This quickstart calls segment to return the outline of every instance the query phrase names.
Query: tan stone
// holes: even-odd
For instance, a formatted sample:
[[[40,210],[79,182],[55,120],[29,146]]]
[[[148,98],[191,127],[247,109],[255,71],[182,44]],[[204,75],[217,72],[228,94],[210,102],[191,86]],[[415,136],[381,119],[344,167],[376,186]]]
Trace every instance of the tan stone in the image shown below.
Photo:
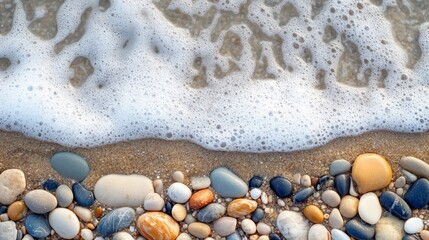
[[[241,217],[249,214],[253,212],[257,207],[257,202],[252,200],[246,199],[236,199],[229,203],[229,204],[227,208],[227,214],[232,217]]]
[[[324,219],[324,215],[322,210],[318,207],[314,205],[309,205],[305,207],[303,211],[305,217],[311,221],[312,222],[318,224],[318,223],[322,223]]]
[[[371,153],[366,153],[358,156],[354,162],[352,168],[352,177],[357,185],[358,190],[361,195],[368,192],[375,191],[387,187],[391,181],[392,177],[392,171],[391,167],[387,161],[381,156],[377,154]]]
[[[7,212],[8,215],[10,220],[17,221],[21,219],[27,214],[28,210],[23,201],[16,201],[9,206]]]
[[[177,238],[180,232],[180,228],[179,225],[173,218],[166,214],[161,212],[147,212],[140,216],[137,221],[136,225],[139,232],[144,237],[149,240],[173,240]]]
[[[198,238],[205,238],[209,236],[211,232],[211,229],[209,225],[202,223],[198,222],[194,222],[194,223],[189,224],[188,229],[189,233]]]
[[[339,210],[342,216],[346,218],[351,218],[355,217],[358,211],[359,199],[355,197],[348,195],[343,197],[340,203]]]
[[[172,215],[175,220],[179,222],[184,220],[186,218],[187,212],[187,211],[184,205],[180,204],[175,204],[172,209]]]
[[[189,207],[193,209],[200,209],[206,206],[211,203],[214,199],[214,195],[212,191],[209,189],[204,189],[194,193],[189,200]]]
[[[422,239],[423,240],[429,240],[429,230],[424,230],[420,232],[420,236]]]

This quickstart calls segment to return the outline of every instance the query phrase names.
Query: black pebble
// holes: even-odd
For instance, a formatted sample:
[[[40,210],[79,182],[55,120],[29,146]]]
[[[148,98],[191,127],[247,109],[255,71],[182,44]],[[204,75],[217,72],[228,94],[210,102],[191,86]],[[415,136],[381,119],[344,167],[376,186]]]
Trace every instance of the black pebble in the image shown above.
[[[262,186],[263,182],[263,178],[260,176],[256,176],[258,175],[254,176],[249,180],[249,185],[250,189],[255,188],[260,188]]]
[[[303,202],[312,195],[313,195],[314,191],[314,189],[313,187],[309,187],[304,189],[303,189],[297,193],[293,196],[292,200],[294,204],[302,203]]]
[[[412,212],[409,206],[408,205],[401,197],[394,193],[390,191],[386,191],[381,194],[380,198],[380,202],[381,206],[393,215],[397,217],[405,220],[411,217],[412,216]]]
[[[256,223],[260,222],[264,217],[265,213],[263,209],[259,208],[257,208],[252,214],[251,216],[251,220]]]
[[[165,205],[165,213],[169,215],[171,215],[172,208],[173,206],[171,202],[169,201],[167,201]]]
[[[275,177],[270,180],[270,187],[279,198],[284,198],[292,196],[293,192],[293,186],[291,182],[287,179],[283,177],[279,176]]]
[[[349,194],[350,184],[350,176],[347,174],[341,174],[336,176],[334,182],[337,193],[342,197]]]
[[[412,208],[417,209],[423,208],[425,206],[429,203],[429,182],[426,178],[421,178],[416,181],[415,181],[404,195],[404,199]]]
[[[324,186],[329,179],[329,175],[323,175],[325,176],[321,176],[317,182],[316,187],[316,191],[318,191],[322,190]]]

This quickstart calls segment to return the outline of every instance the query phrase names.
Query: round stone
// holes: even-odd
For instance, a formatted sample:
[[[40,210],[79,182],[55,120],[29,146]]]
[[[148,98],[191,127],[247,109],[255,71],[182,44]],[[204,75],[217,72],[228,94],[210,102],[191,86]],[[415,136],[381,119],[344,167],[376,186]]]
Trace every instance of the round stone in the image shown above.
[[[349,194],[350,184],[350,178],[348,174],[342,174],[335,176],[334,184],[337,192],[341,197],[346,195]]]
[[[380,202],[382,207],[389,212],[395,216],[401,219],[405,220],[411,217],[412,213],[411,209],[408,205],[401,197],[394,193],[390,191],[385,191],[381,194],[380,198]]]
[[[253,188],[250,192],[250,194],[251,198],[256,200],[257,199],[261,196],[262,192],[262,190],[258,188]]]
[[[292,197],[292,201],[294,204],[298,204],[303,202],[309,198],[309,197],[313,195],[314,191],[314,188],[312,187],[308,187],[301,190]]]
[[[271,233],[271,229],[270,225],[267,224],[262,222],[260,222],[256,225],[256,229],[259,234],[265,235],[269,235]]]
[[[103,204],[112,207],[137,207],[143,205],[145,198],[148,193],[153,193],[154,191],[151,179],[141,175],[123,175],[111,174],[102,177],[96,182],[94,189],[94,193],[97,200]],[[122,196],[127,196],[126,198]]]
[[[358,212],[361,219],[366,222],[372,225],[376,224],[381,217],[382,212],[382,208],[380,204],[379,200],[376,194],[372,192],[370,192],[361,196],[358,207]]]
[[[249,185],[250,189],[256,188],[260,188],[262,186],[263,182],[263,178],[260,176],[256,175],[252,177],[249,181]]]
[[[318,224],[318,223],[322,223],[324,219],[324,214],[322,210],[318,207],[314,205],[308,205],[303,209],[304,216],[312,222]]]
[[[408,203],[410,207],[417,209],[423,208],[425,206],[429,203],[429,182],[428,180],[424,178],[420,178],[411,185],[411,186],[405,194],[404,196],[404,200]]]
[[[66,185],[60,185],[57,189],[55,193],[55,195],[57,199],[58,205],[61,207],[67,207],[73,202],[73,198],[74,198],[72,190]]]
[[[202,189],[204,190],[200,190],[192,194],[189,200],[189,207],[193,209],[200,209],[206,206],[211,203],[214,199],[214,195],[212,191],[209,189]]]
[[[17,221],[23,218],[27,213],[27,208],[24,202],[22,201],[16,201],[9,206],[7,212],[8,215],[10,220]]]
[[[38,238],[45,238],[49,236],[51,232],[51,228],[48,222],[48,220],[44,215],[34,214],[33,213],[26,217],[24,225],[27,232],[28,233],[33,237]]]
[[[94,235],[92,231],[89,229],[82,229],[80,233],[81,238],[85,240],[92,240],[94,239]]]
[[[172,177],[173,181],[181,183],[185,182],[184,181],[185,177],[183,173],[184,172],[179,171],[175,171],[172,175]]]
[[[429,179],[429,164],[417,158],[409,156],[407,156],[400,159],[399,164],[402,168],[410,172],[419,177],[423,177],[427,179]]]
[[[293,187],[292,183],[287,179],[283,177],[279,176],[275,177],[270,180],[270,187],[279,198],[284,198],[292,196],[294,188]]]
[[[80,224],[78,219],[75,214],[71,211],[65,208],[56,208],[56,209],[49,213],[49,223],[50,225],[60,237],[67,239],[71,239],[73,238],[79,233],[80,229]]]
[[[208,237],[211,233],[211,229],[209,225],[203,223],[197,222],[196,222],[189,224],[189,225],[187,229],[190,234],[198,238],[204,238]]]
[[[303,175],[300,180],[301,185],[304,187],[310,187],[311,185],[311,179],[309,175]]]
[[[228,169],[223,167],[215,169],[211,172],[210,177],[212,186],[217,193],[221,196],[225,198],[229,197],[234,198],[243,197],[248,191],[248,187],[246,183],[240,178],[235,174]]]
[[[331,212],[330,216],[329,217],[329,226],[334,229],[341,229],[343,227],[344,223],[343,219],[338,209],[336,208],[334,208]]]
[[[198,211],[197,216],[196,214],[197,219],[201,222],[208,223],[212,222],[220,218],[225,214],[226,210],[226,209],[223,205],[216,203],[212,203],[210,204],[204,208]]]
[[[352,175],[353,179],[357,185],[359,193],[363,194],[369,192],[378,190],[386,187],[390,184],[392,177],[392,170],[388,162],[381,156],[377,154],[371,153],[367,153],[358,156],[353,164],[352,171]]]
[[[187,213],[185,206],[181,204],[175,204],[172,209],[172,215],[175,220],[179,222],[183,221],[186,217]]]
[[[244,219],[241,223],[241,229],[247,234],[254,234],[256,231],[256,224],[250,219]]]
[[[308,232],[310,228],[310,225],[308,221],[301,213],[292,211],[282,211],[278,216],[276,222],[277,227],[284,237],[289,240],[298,240],[307,239]]]
[[[257,207],[257,202],[253,200],[245,199],[236,199],[234,200],[228,204],[227,209],[227,214],[232,217],[242,217],[252,213]]]
[[[54,195],[44,190],[38,189],[37,190],[33,190],[27,193],[24,198],[25,204],[33,213],[42,214],[48,213],[49,212],[55,209],[57,205],[57,201]]]
[[[15,201],[20,194],[24,192],[26,185],[25,175],[24,174],[21,170],[17,169],[10,169],[3,171],[0,175],[0,203],[4,205],[9,205]]]
[[[327,190],[323,192],[321,196],[322,201],[328,205],[329,206],[335,208],[333,207],[338,207],[341,201],[341,198],[338,193],[332,190]]]
[[[397,178],[395,182],[395,187],[398,188],[403,188],[406,184],[406,178],[404,176],[400,176],[402,177]]]
[[[117,232],[121,229],[129,227],[134,220],[135,216],[135,212],[134,209],[127,207],[121,207],[123,208],[118,208],[111,211],[102,218],[97,226],[97,231],[101,236],[106,237],[107,237]]]
[[[376,232],[375,239],[382,239],[397,240],[401,240],[405,233],[403,229],[404,223],[404,221],[402,221],[392,216],[388,216],[390,217],[384,217],[379,220],[376,225],[375,232]]]
[[[210,178],[206,176],[202,177],[192,177],[191,180],[191,185],[193,190],[199,190],[208,188],[210,186],[211,182]]]
[[[149,212],[144,214],[139,217],[136,224],[139,233],[147,239],[150,240],[171,239],[175,239],[179,236],[180,230],[179,224],[171,217],[165,213],[159,212]]]
[[[221,217],[213,223],[213,228],[214,230],[219,236],[224,237],[229,235],[235,232],[236,227],[237,223],[237,219],[236,218],[228,217]]]
[[[332,229],[331,232],[331,236],[332,240],[350,240],[350,237],[344,232],[340,230],[336,229]]]
[[[269,236],[269,240],[281,240],[281,239],[277,234],[273,233],[272,232]]]
[[[313,224],[309,230],[308,235],[308,239],[315,240],[331,240],[331,236],[330,232],[326,229],[326,227],[321,224]]]
[[[148,211],[161,211],[163,208],[165,203],[162,197],[157,193],[148,193],[145,198],[144,203],[144,209]]]
[[[72,190],[74,197],[74,198],[78,205],[85,207],[89,207],[90,206],[94,203],[95,200],[94,193],[90,190],[87,189],[80,183],[77,182],[72,185]]]
[[[354,219],[347,222],[346,225],[345,229],[348,234],[352,237],[357,239],[368,240],[373,239],[375,232],[375,231],[374,227],[367,224],[363,222]]]
[[[80,219],[84,222],[89,223],[87,222],[91,222],[92,218],[92,214],[90,210],[86,208],[79,206],[75,206],[77,207],[74,207],[73,211],[79,219]]]
[[[349,172],[352,166],[349,161],[343,159],[339,159],[332,162],[329,168],[329,172],[331,176],[335,176],[341,174]]]
[[[265,214],[264,210],[260,208],[257,208],[251,215],[251,219],[256,223],[260,222],[260,221],[264,218]]]
[[[171,184],[167,191],[167,193],[170,199],[175,202],[178,203],[186,203],[189,199],[190,198],[192,193],[190,189],[185,185],[181,183],[178,182]]]
[[[84,180],[88,175],[90,170],[87,161],[81,156],[77,154],[70,152],[58,152],[51,157],[50,161],[52,168],[56,171],[62,176],[66,178],[70,178],[75,180],[79,182]]]
[[[406,233],[410,234],[414,234],[419,232],[423,230],[424,226],[422,219],[415,217],[414,217],[407,220],[404,225],[404,229]]]
[[[339,210],[342,216],[346,218],[352,218],[356,215],[358,211],[359,199],[355,197],[347,195],[343,197],[340,203]]]

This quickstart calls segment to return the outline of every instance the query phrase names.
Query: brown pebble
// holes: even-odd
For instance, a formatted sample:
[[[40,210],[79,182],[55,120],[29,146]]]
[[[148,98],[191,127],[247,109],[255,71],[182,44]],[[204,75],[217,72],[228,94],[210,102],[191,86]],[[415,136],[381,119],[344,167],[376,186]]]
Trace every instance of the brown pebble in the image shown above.
[[[28,210],[24,202],[22,201],[17,201],[13,203],[8,207],[7,213],[9,217],[9,219],[13,221],[17,221],[21,219],[27,214]]]
[[[94,214],[96,218],[100,218],[102,216],[103,212],[102,208],[101,207],[97,207],[96,209],[95,207]]]
[[[318,224],[318,223],[322,223],[324,219],[324,215],[322,210],[318,207],[314,205],[309,205],[305,207],[303,211],[305,217],[311,221],[312,222]]]
[[[193,209],[200,209],[206,206],[211,203],[214,199],[214,195],[212,191],[209,189],[205,189],[198,191],[193,194],[192,195],[189,200],[189,207]]]
[[[88,229],[93,230],[95,229],[95,227],[92,223],[88,223],[87,226]]]
[[[251,213],[256,210],[257,206],[257,202],[252,200],[246,199],[236,199],[229,203],[229,204],[227,208],[227,214],[232,217],[242,217],[247,215]]]
[[[316,185],[319,179],[320,178],[315,177],[311,177],[311,185],[314,186]]]
[[[27,232],[26,231],[26,230],[25,226],[21,226],[21,228],[20,229],[24,236]]]

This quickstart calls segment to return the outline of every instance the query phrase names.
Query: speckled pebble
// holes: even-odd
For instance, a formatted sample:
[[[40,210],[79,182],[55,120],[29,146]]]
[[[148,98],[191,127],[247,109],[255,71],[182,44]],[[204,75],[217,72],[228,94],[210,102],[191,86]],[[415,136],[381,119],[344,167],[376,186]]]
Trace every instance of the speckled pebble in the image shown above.
[[[207,188],[210,186],[211,182],[210,178],[206,176],[202,177],[192,177],[191,180],[191,185],[193,190],[199,190]]]

